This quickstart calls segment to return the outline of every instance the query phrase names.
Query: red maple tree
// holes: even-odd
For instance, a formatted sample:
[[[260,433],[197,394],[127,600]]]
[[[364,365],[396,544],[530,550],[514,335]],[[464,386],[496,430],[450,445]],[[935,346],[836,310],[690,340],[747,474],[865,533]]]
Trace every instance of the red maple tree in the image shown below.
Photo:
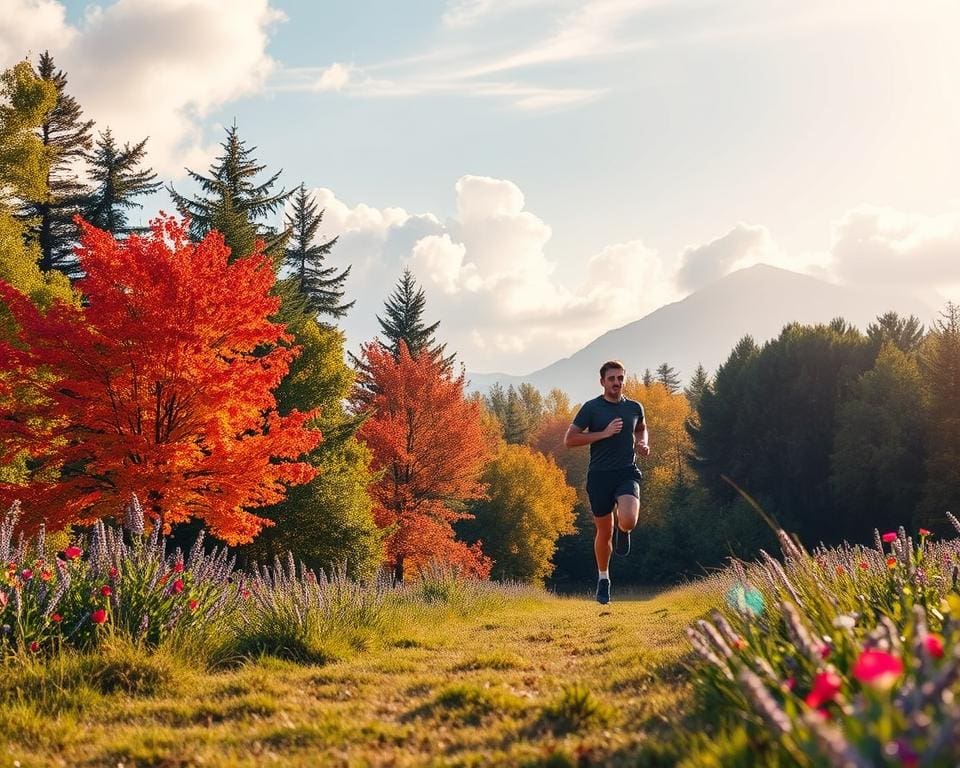
[[[402,341],[397,358],[379,343],[366,344],[361,351],[370,379],[354,396],[355,407],[371,413],[357,433],[372,451],[372,470],[383,473],[372,489],[376,524],[390,530],[386,545],[386,556],[401,581],[405,570],[415,569],[433,561],[454,565],[475,576],[488,577],[492,563],[482,552],[479,543],[469,546],[455,539],[452,523],[472,516],[462,509],[464,502],[486,496],[479,476],[492,453],[492,440],[483,423],[479,403],[464,400],[464,377],[449,374],[427,351],[413,358]]]
[[[201,518],[213,534],[232,544],[250,541],[268,521],[247,510],[281,501],[288,485],[308,482],[316,472],[298,458],[318,445],[321,435],[308,424],[314,413],[277,414],[273,393],[297,352],[283,326],[268,319],[279,307],[279,298],[269,295],[275,279],[271,263],[258,247],[252,255],[228,263],[229,250],[217,232],[197,244],[189,242],[185,224],[164,216],[152,223],[150,234],[120,240],[83,222],[78,257],[85,276],[78,284],[85,306],[57,303],[43,314],[22,293],[0,280],[0,299],[8,308],[17,327],[12,338],[0,339],[0,391],[5,412],[0,414],[0,462],[26,450],[34,462],[33,480],[26,486],[0,486],[0,503],[21,498],[27,528],[43,522],[53,529],[115,515],[133,492],[139,494],[153,520],[164,528],[192,517]]]

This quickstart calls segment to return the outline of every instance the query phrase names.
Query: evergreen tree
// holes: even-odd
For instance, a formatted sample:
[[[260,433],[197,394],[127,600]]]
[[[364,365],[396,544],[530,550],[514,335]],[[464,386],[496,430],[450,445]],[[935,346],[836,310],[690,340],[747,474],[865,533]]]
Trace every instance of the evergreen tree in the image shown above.
[[[641,380],[644,386],[647,387],[651,386],[655,380],[653,374],[648,367],[644,372]]]
[[[126,209],[143,207],[135,199],[140,196],[153,194],[162,186],[162,182],[156,181],[157,175],[149,168],[143,169],[139,167],[145,156],[146,139],[132,146],[125,144],[122,148],[118,147],[109,128],[101,132],[94,151],[86,156],[90,169],[90,177],[97,183],[83,207],[83,216],[93,225],[117,235],[145,229],[129,227]]]
[[[501,432],[507,417],[508,392],[499,381],[490,386],[487,393],[484,397],[484,403],[487,409],[497,420],[501,428]]]
[[[256,240],[263,239],[268,253],[279,267],[290,232],[287,228],[278,233],[260,222],[280,210],[294,191],[271,191],[280,176],[280,171],[262,181],[254,179],[266,168],[252,156],[257,147],[247,147],[235,125],[227,129],[227,138],[221,145],[223,152],[216,159],[206,175],[187,169],[189,177],[201,187],[201,193],[191,198],[180,194],[170,185],[168,191],[181,214],[190,217],[190,230],[192,238],[199,240],[214,228],[221,232],[235,259],[250,253]]]
[[[672,394],[679,392],[681,388],[681,382],[680,377],[676,370],[664,361],[656,370],[656,381],[662,384]]]
[[[913,354],[918,351],[924,337],[924,327],[914,315],[902,319],[896,312],[890,311],[878,317],[876,322],[868,325],[866,332],[868,338],[878,354],[884,343],[891,343],[906,354]]]
[[[688,386],[684,389],[684,393],[690,403],[691,408],[695,411],[698,407],[703,394],[711,387],[709,375],[701,363],[698,365]]]
[[[439,325],[439,321],[427,326],[422,318],[426,303],[425,292],[416,286],[416,282],[410,270],[406,267],[394,292],[386,301],[384,317],[377,316],[382,332],[386,338],[386,348],[397,358],[399,354],[400,341],[404,342],[413,358],[425,351],[447,371],[451,369],[455,355],[445,356],[446,345],[436,343],[434,336]]]
[[[330,317],[335,319],[342,318],[355,302],[341,303],[345,292],[343,287],[351,269],[349,265],[339,273],[335,267],[324,266],[324,261],[337,241],[337,236],[323,243],[315,242],[324,211],[318,209],[316,201],[309,198],[305,186],[302,182],[293,200],[293,208],[286,218],[286,225],[291,234],[290,243],[284,254],[284,265],[291,270],[299,290],[306,298],[306,310],[311,314]]]
[[[73,278],[80,275],[73,252],[78,232],[72,218],[80,211],[88,191],[75,173],[76,162],[84,158],[91,146],[93,121],[81,120],[83,112],[76,99],[66,92],[67,76],[62,70],[57,70],[49,51],[40,55],[38,71],[40,78],[54,86],[57,93],[56,103],[46,114],[37,131],[49,160],[44,194],[26,197],[19,213],[22,219],[28,223],[28,239],[38,242],[41,253],[39,268],[45,272],[56,269]]]
[[[960,306],[950,302],[935,323],[921,350],[921,365],[927,389],[928,405],[928,447],[925,484],[921,504],[921,519],[930,527],[939,528],[946,510],[956,514],[960,508],[960,474],[956,471],[960,463]]]
[[[502,424],[503,430],[503,436],[508,444],[522,444],[526,442],[530,432],[531,426],[529,416],[523,400],[517,390],[511,385],[507,392],[507,401],[505,417]]]
[[[532,436],[536,434],[544,417],[544,399],[539,390],[531,384],[524,382],[518,386],[518,394],[522,402],[526,416],[527,426],[527,433],[524,439],[524,443],[529,443]]]

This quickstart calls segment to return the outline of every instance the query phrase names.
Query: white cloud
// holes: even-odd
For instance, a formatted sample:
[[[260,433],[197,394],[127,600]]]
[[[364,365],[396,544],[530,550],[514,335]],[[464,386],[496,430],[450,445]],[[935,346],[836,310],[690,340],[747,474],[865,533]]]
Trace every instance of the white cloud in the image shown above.
[[[960,282],[960,206],[934,215],[907,213],[890,208],[865,205],[850,211],[834,224],[831,252],[835,273],[845,282],[878,285],[900,285],[937,289]]]
[[[320,92],[327,91],[341,91],[351,79],[351,67],[337,62],[334,63],[321,71],[314,84],[313,89]]]
[[[69,44],[76,32],[66,23],[66,12],[64,6],[55,0],[3,0],[3,23],[0,27],[0,64],[5,68],[18,61],[27,58],[35,61],[38,55],[48,49],[54,51]]]
[[[210,111],[240,97],[260,91],[276,63],[266,52],[270,27],[285,17],[265,0],[119,0],[107,6],[91,6],[78,26],[67,25],[61,4],[43,0],[5,0],[14,3],[14,14],[24,15],[24,24],[4,24],[0,29],[0,49],[5,67],[29,52],[22,47],[30,42],[18,28],[32,29],[32,39],[42,42],[69,77],[69,89],[101,130],[109,126],[121,141],[137,141],[149,135],[148,161],[162,176],[182,175],[184,166],[205,167],[213,150],[206,144],[200,120]],[[43,24],[41,33],[34,25]]]
[[[677,296],[659,255],[638,241],[611,245],[585,260],[585,270],[577,285],[565,285],[555,277],[556,263],[546,254],[552,228],[527,208],[522,190],[511,181],[478,176],[463,176],[455,185],[457,217],[443,223],[432,213],[413,215],[400,208],[377,208],[363,204],[348,206],[328,189],[314,190],[315,199],[324,207],[324,236],[341,235],[331,255],[331,265],[354,264],[349,287],[358,303],[344,321],[352,348],[380,333],[375,319],[405,266],[410,267],[427,296],[426,322],[441,320],[439,335],[474,370],[503,368],[526,372],[570,353],[608,329],[635,319]]]
[[[681,266],[677,276],[678,286],[686,292],[691,292],[738,269],[759,263],[787,266],[787,260],[781,250],[776,244],[766,227],[739,222],[730,232],[705,244],[687,247],[681,257]]]

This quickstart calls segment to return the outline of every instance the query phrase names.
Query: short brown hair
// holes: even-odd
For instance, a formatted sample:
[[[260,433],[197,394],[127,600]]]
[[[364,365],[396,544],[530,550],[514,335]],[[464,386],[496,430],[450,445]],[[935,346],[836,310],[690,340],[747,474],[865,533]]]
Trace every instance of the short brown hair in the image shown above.
[[[600,369],[600,374],[601,378],[604,378],[607,371],[613,369],[618,369],[625,370],[625,366],[621,361],[615,360],[605,362]]]

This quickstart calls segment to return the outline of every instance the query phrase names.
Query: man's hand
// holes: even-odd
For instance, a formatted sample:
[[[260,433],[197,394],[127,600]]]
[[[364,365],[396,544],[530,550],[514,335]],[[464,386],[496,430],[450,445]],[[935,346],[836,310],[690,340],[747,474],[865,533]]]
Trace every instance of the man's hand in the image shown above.
[[[644,442],[642,442],[637,445],[637,450],[640,455],[647,458],[650,454],[650,447]]]
[[[618,433],[622,430],[623,422],[622,418],[619,417],[612,420],[603,431],[602,434],[606,437],[610,437]]]

